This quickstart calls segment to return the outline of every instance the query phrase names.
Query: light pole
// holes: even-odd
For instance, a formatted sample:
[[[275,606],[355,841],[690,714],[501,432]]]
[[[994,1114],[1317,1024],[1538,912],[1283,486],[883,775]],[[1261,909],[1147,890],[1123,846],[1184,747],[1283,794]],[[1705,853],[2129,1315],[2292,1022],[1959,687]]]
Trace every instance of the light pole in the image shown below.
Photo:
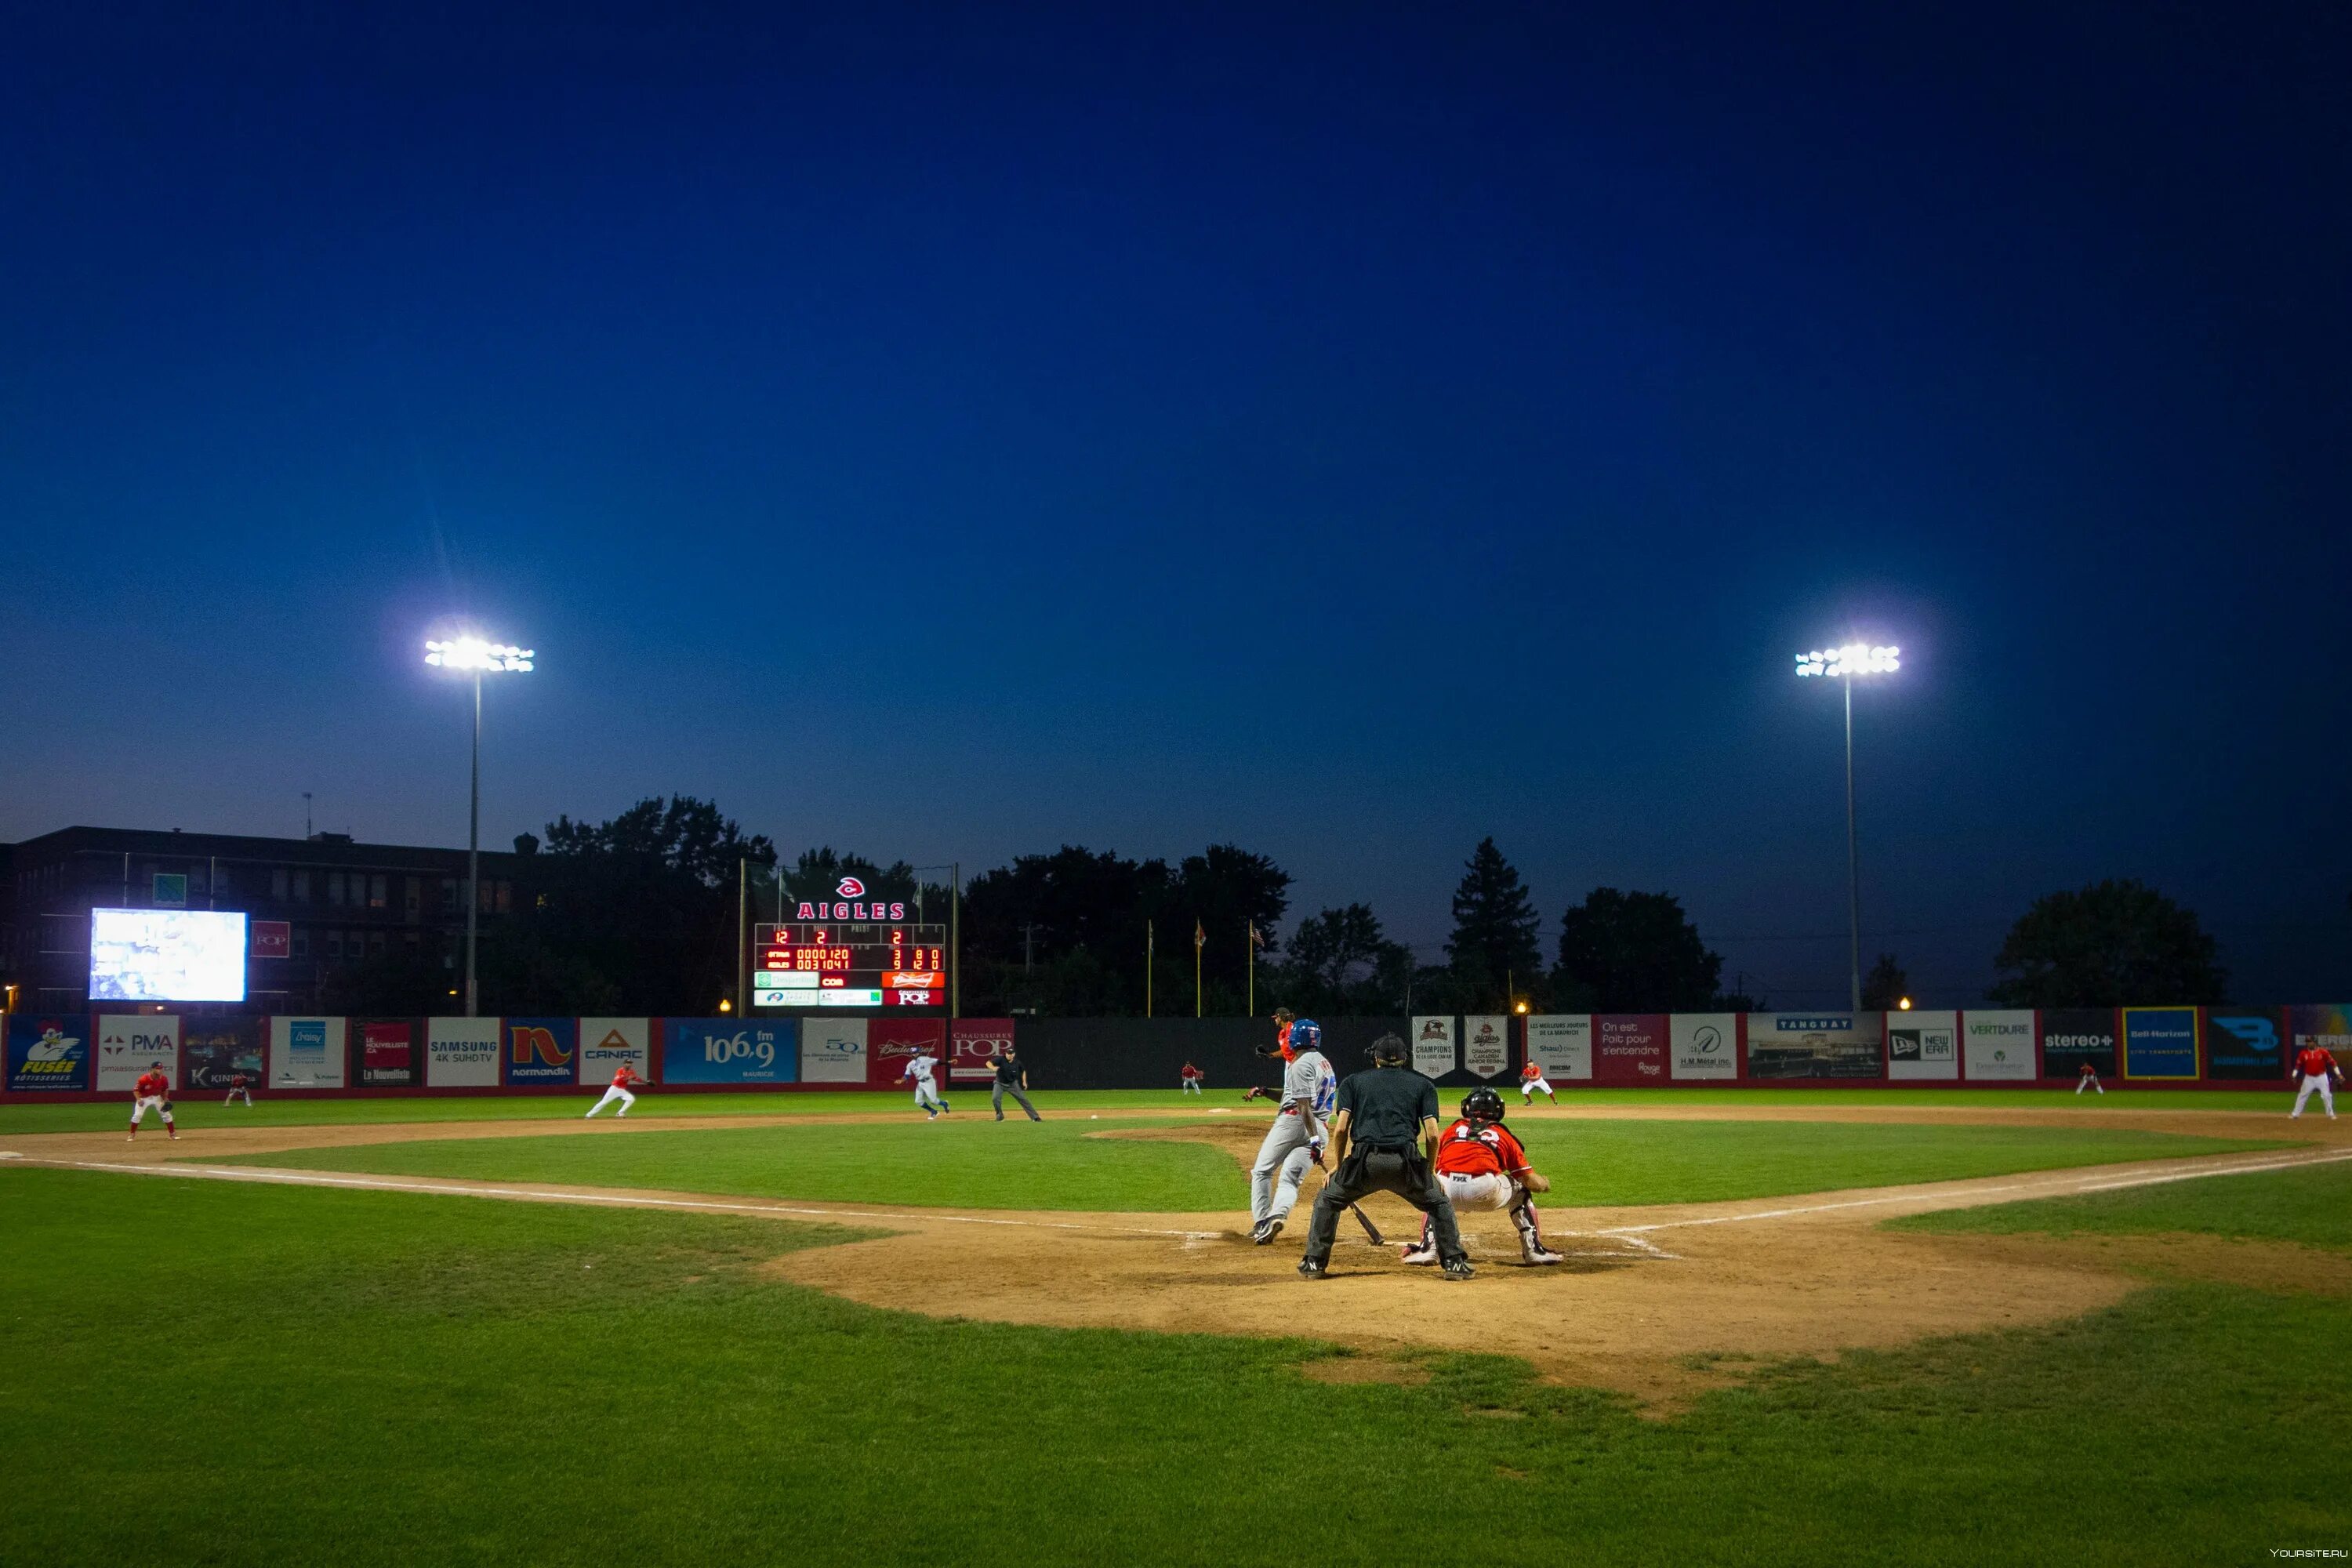
[[[1796,655],[1796,673],[1801,677],[1838,678],[1843,686],[1845,736],[1845,783],[1849,886],[1851,1012],[1857,1020],[1861,1012],[1861,991],[1857,842],[1855,829],[1852,692],[1855,679],[1871,675],[1894,672],[1899,668],[1899,647],[1857,644]]]
[[[446,640],[427,640],[425,660],[429,666],[467,672],[472,678],[473,709],[464,1013],[469,1017],[478,1016],[477,954],[479,900],[478,861],[479,749],[482,705],[482,676],[487,672],[528,672],[535,667],[533,650],[493,643],[467,635]]]

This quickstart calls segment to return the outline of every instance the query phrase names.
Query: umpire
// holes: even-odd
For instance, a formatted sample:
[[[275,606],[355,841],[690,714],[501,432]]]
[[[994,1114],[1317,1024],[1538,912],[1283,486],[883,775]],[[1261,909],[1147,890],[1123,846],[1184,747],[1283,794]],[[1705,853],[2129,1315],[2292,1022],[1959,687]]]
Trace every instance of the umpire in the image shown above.
[[[1391,1033],[1371,1046],[1372,1068],[1349,1076],[1338,1088],[1330,1152],[1336,1169],[1315,1203],[1300,1274],[1308,1279],[1325,1278],[1340,1215],[1345,1207],[1374,1191],[1396,1194],[1429,1216],[1444,1277],[1463,1280],[1474,1275],[1449,1199],[1434,1175],[1432,1161],[1439,1136],[1438,1097],[1432,1079],[1404,1068],[1407,1047],[1403,1039]]]

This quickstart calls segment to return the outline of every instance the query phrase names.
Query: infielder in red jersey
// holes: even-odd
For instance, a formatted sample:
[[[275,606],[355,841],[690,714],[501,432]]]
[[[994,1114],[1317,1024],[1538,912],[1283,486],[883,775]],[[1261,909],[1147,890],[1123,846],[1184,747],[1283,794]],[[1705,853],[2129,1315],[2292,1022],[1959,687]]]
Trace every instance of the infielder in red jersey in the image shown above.
[[[1556,1105],[1556,1096],[1538,1065],[1531,1059],[1523,1066],[1519,1075],[1523,1104],[1531,1104],[1533,1094],[1541,1093],[1552,1103]]]
[[[1198,1095],[1202,1093],[1204,1075],[1202,1069],[1188,1060],[1183,1066],[1180,1074],[1180,1083],[1182,1092]]]
[[[2330,1120],[2335,1119],[2331,1081],[2342,1081],[2342,1072],[2329,1050],[2314,1044],[2299,1049],[2289,1077],[2300,1077],[2300,1083],[2290,1119],[2299,1118],[2309,1097],[2316,1089]]]
[[[177,1136],[169,1098],[170,1080],[158,1061],[136,1080],[134,1087],[134,1102],[130,1120],[130,1140],[135,1141],[136,1131],[142,1119],[149,1109],[156,1110],[170,1137],[175,1141]]]
[[[632,1066],[625,1062],[615,1073],[603,1098],[586,1112],[583,1119],[592,1118],[607,1104],[617,1100],[621,1103],[615,1120],[625,1118],[628,1110],[635,1101],[635,1096],[629,1091],[634,1087],[647,1087],[647,1081],[637,1075]]]
[[[1502,1126],[1506,1108],[1499,1093],[1482,1086],[1464,1096],[1461,1117],[1441,1134],[1434,1163],[1437,1178],[1455,1210],[1506,1210],[1519,1231],[1523,1260],[1533,1266],[1563,1262],[1563,1256],[1543,1246],[1532,1195],[1549,1190],[1549,1181],[1532,1169],[1524,1146]],[[1420,1244],[1403,1248],[1404,1262],[1433,1263],[1438,1256],[1426,1217]]]
[[[243,1071],[236,1071],[232,1076],[228,1091],[223,1102],[225,1106],[233,1103],[241,1097],[248,1109],[252,1108],[253,1103],[250,1093],[248,1076]]]

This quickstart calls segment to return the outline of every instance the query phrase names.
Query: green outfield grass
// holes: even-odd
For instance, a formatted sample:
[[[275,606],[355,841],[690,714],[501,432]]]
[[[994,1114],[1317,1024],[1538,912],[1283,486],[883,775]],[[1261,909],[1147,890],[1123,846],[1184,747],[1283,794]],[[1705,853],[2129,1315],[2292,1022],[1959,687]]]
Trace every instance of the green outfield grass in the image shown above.
[[[625,1135],[435,1140],[234,1157],[241,1164],[470,1179],[638,1187],[849,1203],[892,1203],[987,1208],[1220,1213],[1247,1206],[1244,1179],[1231,1155],[1201,1142],[1087,1138],[1105,1124],[1083,1120],[992,1122],[983,1106],[938,1121],[629,1131]],[[2270,1144],[2087,1126],[2040,1127],[1660,1121],[1528,1121],[1520,1125],[1533,1158],[1554,1184],[1552,1203],[1574,1205],[1716,1200],[1929,1181],[2266,1147]]]
[[[1313,1344],[941,1321],[856,1306],[761,1276],[761,1259],[845,1233],[742,1219],[128,1178],[0,1167],[0,1297],[12,1350],[0,1363],[0,1448],[13,1458],[0,1561],[32,1564],[520,1563],[1357,1563],[1440,1552],[1500,1563],[2185,1563],[2269,1561],[2272,1548],[2352,1546],[2352,1509],[2297,1456],[2352,1421],[2352,1365],[2334,1354],[2286,1352],[2341,1338],[2343,1302],[2216,1286],[2155,1288],[2082,1321],[1777,1368],[1664,1422],[1637,1417],[1622,1399],[1540,1383],[1501,1357],[1436,1357],[1425,1386],[1318,1385],[1295,1370]]]
[[[1892,1223],[1901,1227],[1940,1232],[2086,1234],[2195,1233],[2284,1241],[2337,1251],[2352,1251],[2352,1160],[2288,1170],[2123,1190],[2057,1200],[2039,1200],[1906,1216]]]
[[[1887,1088],[1859,1089],[1576,1089],[1561,1091],[1561,1106],[1666,1107],[1678,1105],[1891,1106],[2043,1110],[2089,1119],[2113,1110],[2285,1111],[2292,1096],[2244,1091],[2114,1089],[2102,1100],[2075,1097],[2070,1089],[1925,1089]],[[254,1107],[224,1107],[211,1092],[185,1092],[175,1104],[186,1126],[275,1126],[559,1119],[579,1116],[602,1092],[601,1086],[571,1095],[440,1097],[386,1095],[356,1100],[287,1100],[258,1093]],[[639,1116],[711,1116],[912,1112],[906,1093],[866,1091],[666,1093],[656,1088],[640,1097]],[[1244,1115],[1265,1113],[1233,1088],[1188,1098],[1174,1090],[1039,1090],[1031,1096],[1044,1112],[1207,1112],[1219,1106]],[[19,1095],[0,1100],[0,1133],[109,1130],[126,1120],[128,1101],[48,1105]],[[985,1104],[986,1086],[952,1088],[949,1096]],[[1464,1090],[1447,1087],[1440,1094],[1450,1110]]]

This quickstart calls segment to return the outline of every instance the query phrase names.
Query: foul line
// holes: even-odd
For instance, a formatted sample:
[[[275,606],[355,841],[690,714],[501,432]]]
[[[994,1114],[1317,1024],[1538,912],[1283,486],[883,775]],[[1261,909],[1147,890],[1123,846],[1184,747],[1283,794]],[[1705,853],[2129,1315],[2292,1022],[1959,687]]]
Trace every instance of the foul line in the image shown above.
[[[2108,1182],[2062,1186],[2053,1193],[2048,1184],[2011,1183],[1996,1186],[1969,1188],[1969,1196],[2017,1192],[2036,1192],[2055,1196],[2118,1190],[2220,1176],[2263,1173],[2352,1160],[2352,1151],[2325,1154],[2285,1157],[2257,1163],[2145,1175]],[[1868,1206],[1918,1203],[1935,1194],[1913,1193],[1723,1215],[1707,1216],[1601,1229],[1590,1234],[1627,1237],[1663,1229],[1707,1226],[1793,1216]]]
[[[1226,1232],[1095,1226],[1077,1223],[988,1217],[921,1211],[914,1213],[805,1207],[777,1204],[740,1203],[392,1181],[379,1178],[235,1167],[137,1165],[106,1162],[30,1161],[26,1163],[108,1173],[331,1187],[624,1207],[646,1207],[804,1216],[834,1220],[867,1219],[898,1224],[942,1223],[1024,1228],[1037,1228],[1208,1240],[1221,1238]]]

